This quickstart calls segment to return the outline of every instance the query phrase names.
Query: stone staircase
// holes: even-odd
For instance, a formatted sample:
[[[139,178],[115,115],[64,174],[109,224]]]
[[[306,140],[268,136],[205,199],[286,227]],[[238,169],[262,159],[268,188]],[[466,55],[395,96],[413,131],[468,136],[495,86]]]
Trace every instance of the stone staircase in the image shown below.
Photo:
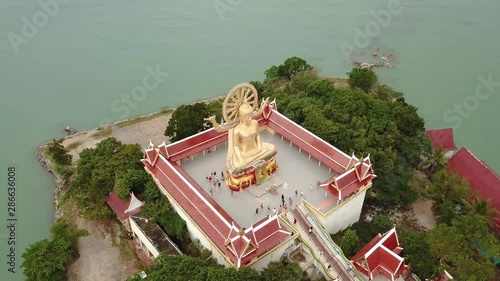
[[[339,246],[336,245],[331,239],[329,234],[325,230],[320,227],[319,223],[316,222],[315,218],[312,217],[303,205],[299,205],[298,209],[303,216],[307,221],[315,230],[320,241],[320,243],[323,243],[323,246],[327,247],[332,256],[342,267],[344,272],[346,272],[355,280],[359,279],[356,274],[352,265],[343,255],[342,251]]]
[[[337,250],[333,244],[324,237],[324,234],[317,224],[311,219],[302,205],[299,205],[299,207],[292,210],[292,212],[287,212],[287,220],[293,224],[294,218],[298,221],[294,226],[300,235],[301,240],[310,247],[311,253],[317,261],[321,263],[330,278],[340,281],[357,281],[359,280],[352,269],[352,265],[343,257],[338,248]],[[309,227],[312,226],[313,230],[311,234],[309,234]],[[328,270],[328,265],[332,266]]]
[[[269,192],[270,187],[274,185],[276,188],[282,185],[283,185],[284,181],[278,176],[277,175],[273,175],[269,180],[259,185],[256,184],[249,187],[245,189],[245,190],[249,192],[255,197],[259,197],[263,195],[268,192]]]

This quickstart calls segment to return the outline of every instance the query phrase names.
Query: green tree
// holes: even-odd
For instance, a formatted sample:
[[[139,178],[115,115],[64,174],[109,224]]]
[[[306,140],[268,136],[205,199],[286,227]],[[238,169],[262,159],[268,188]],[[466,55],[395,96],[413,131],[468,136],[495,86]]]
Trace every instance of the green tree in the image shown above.
[[[426,233],[416,233],[406,230],[402,230],[399,235],[399,238],[403,246],[407,261],[410,265],[413,272],[419,276],[422,280],[427,279],[431,279],[437,276],[438,266],[438,260],[432,255],[430,251],[430,247],[427,241]]]
[[[105,203],[105,199],[113,189],[116,183],[117,174],[123,171],[134,170],[143,170],[143,166],[140,160],[144,155],[139,145],[123,145],[114,138],[109,138],[102,141],[93,149],[85,149],[80,154],[80,158],[77,163],[77,175],[72,183],[67,195],[74,200],[81,213],[84,218],[94,220],[98,220],[110,217],[112,213],[110,209]]]
[[[253,269],[248,267],[244,267],[238,270],[232,268],[228,268],[212,266],[208,268],[207,273],[207,281],[234,281],[238,280],[253,281],[261,281],[260,276],[257,271]]]
[[[312,66],[309,65],[305,60],[298,57],[291,57],[286,59],[284,63],[278,66],[273,65],[272,67],[265,71],[266,78],[270,80],[278,78],[284,78],[290,80],[296,75],[301,72],[312,70]]]
[[[170,137],[172,142],[180,140],[193,135],[203,130],[205,122],[204,119],[209,115],[205,103],[195,103],[197,104],[182,105],[175,110],[171,118],[165,131],[165,136]]]
[[[491,206],[491,200],[489,199],[485,200],[479,197],[475,197],[470,203],[464,199],[461,199],[467,211],[474,213],[482,217],[488,224],[492,228],[497,227],[497,220],[500,215],[500,212]]]
[[[187,226],[184,220],[175,212],[165,196],[159,195],[159,190],[155,196],[153,191],[145,190],[149,193],[145,198],[152,197],[157,199],[149,200],[141,212],[143,216],[154,221],[158,223],[163,230],[170,236],[185,244],[191,241],[190,240],[189,231],[187,230]]]
[[[318,79],[318,75],[316,71],[313,69],[309,69],[311,70],[301,72],[296,74],[292,79],[290,82],[290,91],[294,92],[295,93],[299,93],[303,92],[305,93],[310,84]]]
[[[165,280],[165,276],[169,276],[169,280],[181,281],[184,280],[188,281],[189,280],[206,280],[209,263],[206,261],[194,258],[186,255],[180,256],[169,256],[161,255],[156,258],[149,270],[148,275],[148,280]]]
[[[131,190],[137,193],[141,193],[144,189],[149,177],[143,169],[139,170],[133,169],[129,169],[124,172],[117,172],[116,184],[115,186],[118,197],[124,200],[128,199]]]
[[[206,105],[207,113],[208,116],[205,117],[211,116],[214,115],[216,116],[216,120],[218,121],[222,120],[223,116],[222,115],[222,110],[223,100],[216,100],[211,102]]]
[[[264,84],[262,82],[258,81],[250,81],[249,83],[254,86],[259,94],[260,95],[262,95],[264,91],[265,87],[264,89]]]
[[[437,172],[432,176],[428,192],[433,199],[440,203],[447,201],[450,201],[456,203],[462,203],[462,198],[469,198],[471,194],[471,190],[469,184],[458,174],[447,169],[442,170]]]
[[[158,187],[156,183],[150,178],[149,178],[145,185],[145,189],[144,190],[143,195],[146,199],[146,201],[154,201],[159,199],[163,196],[158,189]]]
[[[438,224],[445,224],[450,225],[453,219],[459,214],[459,210],[456,209],[458,205],[450,201],[445,201],[438,205],[438,210],[439,214],[437,220]]]
[[[58,243],[44,239],[29,246],[22,255],[24,261],[21,267],[24,268],[23,272],[27,280],[31,281],[40,280],[38,281],[53,280],[64,280],[66,276],[66,265],[72,255],[66,250],[68,246],[64,243]]]
[[[446,269],[458,280],[490,280],[495,274],[495,269],[493,264],[488,259],[489,255],[496,256],[500,255],[500,243],[493,235],[488,232],[488,226],[486,221],[480,216],[473,213],[465,213],[467,214],[457,216],[453,219],[451,225],[441,224],[437,227],[429,232],[428,237],[428,241],[432,255],[440,260],[441,265],[441,270]],[[482,249],[489,251],[488,255],[480,254]]]
[[[28,247],[22,255],[24,260],[21,266],[27,281],[66,280],[66,269],[68,263],[75,252],[76,247],[76,243],[79,237],[87,235],[87,232],[83,230],[77,230],[60,220],[57,220],[51,229],[52,236],[50,240],[46,239],[36,242]]]
[[[286,59],[284,63],[284,64],[279,66],[279,72],[281,77],[285,77],[290,81],[292,77],[301,72],[307,71],[312,69],[312,66],[307,63],[304,59],[297,57],[291,57],[287,59]]]
[[[387,206],[406,206],[412,203],[418,198],[418,194],[410,187],[409,182],[413,176],[413,172],[420,162],[419,156],[431,148],[429,140],[425,133],[423,118],[419,117],[416,109],[404,101],[402,93],[396,92],[389,87],[375,83],[372,91],[368,94],[355,87],[334,89],[327,79],[319,78],[313,68],[294,74],[290,81],[286,75],[280,76],[285,64],[272,67],[266,71],[266,80],[262,83],[266,97],[276,98],[279,111],[297,123],[349,154],[355,152],[357,156],[365,156],[369,154],[378,176],[371,189],[376,196],[376,203]]]
[[[374,233],[384,233],[393,228],[394,225],[390,218],[387,216],[381,215],[378,215],[374,216],[372,223]]]
[[[348,82],[351,88],[359,88],[363,90],[364,92],[368,92],[375,86],[378,81],[378,78],[374,71],[370,69],[364,68],[354,68],[349,72],[347,73],[348,77]]]
[[[334,85],[333,84],[330,80],[326,79],[319,79],[312,82],[308,85],[306,90],[307,94],[308,95],[317,98],[324,99],[328,98],[334,93],[335,89]]]
[[[129,198],[130,194],[130,187],[123,178],[118,178],[116,181],[115,190],[118,197],[123,200],[127,200]]]
[[[394,122],[395,121],[399,131],[408,137],[412,137],[416,136],[420,132],[425,132],[425,122],[422,117],[419,116],[417,112],[417,108],[407,103],[402,99],[390,104],[392,105],[391,109]]]
[[[351,258],[353,256],[361,249],[361,245],[360,240],[355,230],[347,229],[349,230],[346,230],[343,236],[341,244],[341,247],[344,253],[347,258]]]
[[[72,160],[72,155],[69,154],[64,148],[62,144],[63,139],[55,140],[55,139],[48,145],[47,150],[48,153],[55,162],[56,163],[60,165],[70,165]]]
[[[301,267],[296,263],[288,263],[274,262],[270,262],[267,266],[261,273],[261,278],[262,276],[263,281],[294,281],[294,280],[298,281],[302,280],[303,273]]]
[[[446,152],[443,148],[438,148],[430,153],[426,153],[425,157],[427,158],[420,164],[420,168],[424,170],[428,175],[431,175],[436,172],[442,170],[446,167],[447,160],[445,157]]]

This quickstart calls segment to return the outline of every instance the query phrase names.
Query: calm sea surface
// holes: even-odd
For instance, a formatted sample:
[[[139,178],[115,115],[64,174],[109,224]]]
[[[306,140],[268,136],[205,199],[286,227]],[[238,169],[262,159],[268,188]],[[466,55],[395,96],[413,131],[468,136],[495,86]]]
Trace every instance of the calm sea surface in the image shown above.
[[[62,128],[68,125],[80,130],[96,127],[100,124],[158,110],[164,106],[173,106],[226,93],[236,83],[264,78],[263,73],[270,65],[282,63],[289,56],[301,56],[327,76],[342,76],[353,67],[345,50],[350,49],[356,59],[371,60],[371,52],[378,47],[381,53],[394,53],[393,67],[376,69],[382,81],[405,93],[408,101],[418,107],[428,128],[455,127],[456,146],[465,146],[495,169],[500,171],[500,161],[496,146],[500,141],[498,110],[500,103],[500,44],[499,19],[500,2],[493,0],[402,1],[400,6],[388,6],[388,1],[378,0],[253,1],[205,0],[100,1],[64,0],[65,4],[49,5],[44,10],[37,1],[15,0],[0,0],[0,148],[0,280],[23,280],[20,268],[22,251],[31,243],[48,237],[53,217],[52,201],[54,184],[49,174],[41,168],[35,157],[36,147],[44,141],[63,136]],[[17,179],[15,236],[16,274],[9,273],[7,264],[9,251],[7,221],[7,169],[15,165]],[[375,20],[374,13],[383,15],[379,24]]]

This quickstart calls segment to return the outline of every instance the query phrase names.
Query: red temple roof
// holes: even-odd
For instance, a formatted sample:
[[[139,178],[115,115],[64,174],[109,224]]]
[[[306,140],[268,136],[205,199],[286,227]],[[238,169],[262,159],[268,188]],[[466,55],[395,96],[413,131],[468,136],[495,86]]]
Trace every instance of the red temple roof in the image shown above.
[[[131,216],[138,214],[141,210],[141,209],[144,204],[136,198],[132,192],[129,197],[128,201],[123,200],[117,196],[117,195],[114,189],[106,199],[106,202],[121,221],[128,219]]]
[[[490,167],[484,162],[478,159],[466,148],[461,148],[448,162],[451,168],[469,181],[472,189],[478,191],[482,198],[491,200],[491,206],[500,211],[500,176]]]
[[[403,249],[399,247],[399,243],[395,227],[384,234],[383,235],[379,234],[366,245],[356,254],[351,259],[355,267],[369,278],[374,279],[377,275],[382,274],[390,280],[395,280],[407,266],[404,263],[404,259],[398,255]]]
[[[245,235],[238,234],[240,228],[226,212],[175,162],[212,148],[225,142],[228,138],[227,132],[218,132],[213,128],[199,133],[187,138],[168,145],[163,144],[157,147],[152,144],[145,151],[144,157],[141,161],[145,167],[159,182],[163,190],[168,192],[193,220],[218,249],[238,268],[247,264],[255,258],[267,253],[271,249],[285,240],[291,233],[288,229],[281,225],[277,216],[265,218],[244,231]],[[375,177],[369,159],[360,161],[354,156],[349,156],[343,152],[311,133],[276,111],[275,104],[271,103],[257,119],[259,126],[267,126],[337,173],[339,183],[336,188],[342,191],[342,199],[366,185]],[[328,190],[338,196],[339,190]]]
[[[433,145],[434,149],[441,148],[448,151],[457,149],[454,142],[453,133],[453,129],[451,128],[445,128],[441,129],[425,130],[428,137],[430,138]]]

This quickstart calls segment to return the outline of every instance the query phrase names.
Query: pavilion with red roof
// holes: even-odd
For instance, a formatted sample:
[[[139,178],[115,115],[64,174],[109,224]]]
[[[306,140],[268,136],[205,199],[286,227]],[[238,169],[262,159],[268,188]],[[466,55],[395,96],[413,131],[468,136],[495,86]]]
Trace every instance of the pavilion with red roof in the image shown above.
[[[484,162],[475,157],[467,148],[463,147],[448,161],[451,168],[463,177],[468,180],[472,189],[478,192],[483,199],[491,201],[491,206],[500,212],[500,176],[489,166]],[[500,217],[497,220],[497,230],[500,230]]]
[[[205,154],[227,144],[228,132],[218,132],[212,128],[168,145],[164,142],[157,146],[151,143],[144,153],[143,163],[147,172],[151,175],[161,191],[169,200],[174,208],[185,221],[192,236],[199,240],[204,247],[210,250],[219,263],[236,268],[251,266],[258,269],[266,266],[270,261],[278,260],[288,247],[292,246],[297,234],[293,234],[284,219],[285,213],[272,214],[247,227],[240,226],[203,187],[182,168],[183,162]],[[260,130],[266,131],[272,135],[277,135],[299,148],[299,153],[307,154],[329,170],[335,176],[317,185],[326,191],[325,197],[331,198],[331,204],[324,209],[319,208],[311,204],[306,205],[323,225],[332,233],[345,228],[359,220],[366,191],[375,177],[369,157],[361,159],[346,154],[295,123],[276,110],[276,102],[265,105],[261,114],[257,118]]]
[[[351,262],[353,263],[357,270],[372,280],[379,275],[385,276],[389,280],[394,281],[409,267],[404,263],[404,259],[398,255],[404,250],[400,246],[395,227],[383,234],[379,234],[367,244],[356,254],[351,258]]]
[[[434,149],[438,149],[439,148],[443,149],[447,152],[445,156],[445,157],[449,159],[457,148],[454,143],[453,130],[452,128],[444,128],[440,129],[425,130],[426,135],[430,138]]]
[[[136,198],[133,192],[131,192],[129,197],[127,201],[120,199],[114,189],[106,199],[106,202],[116,215],[122,224],[130,231],[130,223],[128,219],[132,216],[137,215],[141,210],[144,204],[144,203]]]

